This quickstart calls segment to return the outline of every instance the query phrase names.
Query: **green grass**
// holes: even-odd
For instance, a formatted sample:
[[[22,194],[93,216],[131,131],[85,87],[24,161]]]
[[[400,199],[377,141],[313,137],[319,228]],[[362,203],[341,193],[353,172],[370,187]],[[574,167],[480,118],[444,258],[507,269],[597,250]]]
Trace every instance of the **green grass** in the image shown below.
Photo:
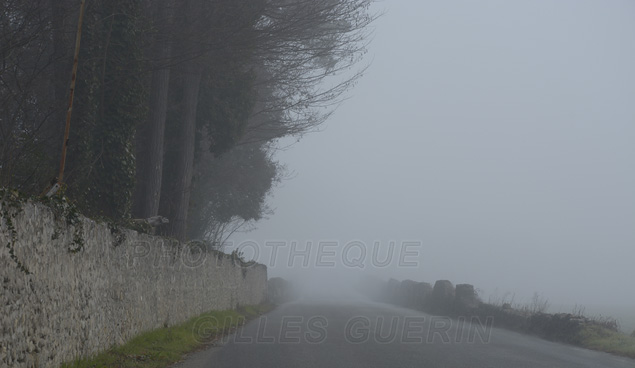
[[[625,334],[618,332],[596,325],[589,325],[584,330],[579,333],[579,340],[582,347],[628,357],[635,358],[635,337],[629,336]]]
[[[195,317],[180,325],[172,327],[158,329],[144,333],[134,338],[125,344],[108,350],[93,357],[80,359],[62,366],[64,368],[85,368],[108,367],[129,368],[127,367],[153,368],[166,367],[179,361],[185,354],[196,350],[233,330],[247,321],[271,310],[273,306],[267,305],[241,307],[237,310],[214,311]]]

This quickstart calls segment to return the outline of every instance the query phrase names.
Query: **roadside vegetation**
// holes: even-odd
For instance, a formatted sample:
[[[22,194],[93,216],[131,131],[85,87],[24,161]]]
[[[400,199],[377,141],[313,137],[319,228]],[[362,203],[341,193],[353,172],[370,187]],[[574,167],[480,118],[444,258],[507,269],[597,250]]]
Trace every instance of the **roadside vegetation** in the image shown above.
[[[161,328],[143,333],[121,346],[114,347],[93,357],[79,359],[73,362],[65,364],[62,368],[83,368],[112,367],[125,368],[129,367],[150,368],[167,367],[181,360],[186,354],[208,346],[220,338],[234,331],[248,321],[257,317],[273,309],[273,305],[267,304],[256,306],[246,306],[236,310],[212,311],[193,318],[180,325],[166,328]]]
[[[609,353],[629,357],[635,359],[635,330],[630,336],[610,328],[603,326],[599,324],[591,324],[587,325],[578,333],[577,338],[579,342],[577,345],[585,348]]]
[[[489,303],[482,305],[480,309],[486,309],[490,315],[495,316],[499,326],[521,332],[527,332],[554,341],[563,342],[584,348],[632,358],[635,358],[635,331],[630,335],[620,331],[618,323],[616,319],[608,317],[586,315],[584,307],[576,306],[571,313],[560,313],[552,314],[546,312],[549,306],[549,301],[540,295],[536,293],[527,304],[513,302],[516,297],[512,294],[506,294],[501,298],[490,298]]]
[[[527,302],[518,302],[514,293],[506,293],[501,296],[496,294],[490,297],[486,303],[482,301],[473,285],[465,284],[453,285],[449,280],[438,280],[433,287],[430,283],[408,280],[400,281],[392,279],[386,282],[375,279],[369,279],[358,285],[360,292],[375,300],[423,311],[427,313],[455,318],[461,317],[466,318],[476,317],[484,321],[491,320],[494,327],[506,329],[539,337],[548,340],[627,357],[635,359],[635,331],[629,335],[620,330],[618,320],[608,317],[586,315],[584,307],[576,306],[571,313],[548,313],[550,301],[537,292]]]

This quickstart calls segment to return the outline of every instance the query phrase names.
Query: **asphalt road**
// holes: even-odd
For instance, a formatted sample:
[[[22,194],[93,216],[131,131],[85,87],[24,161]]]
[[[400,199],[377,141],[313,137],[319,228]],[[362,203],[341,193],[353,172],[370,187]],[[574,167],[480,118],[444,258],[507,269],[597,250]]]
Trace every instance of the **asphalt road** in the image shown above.
[[[299,367],[353,367],[490,368],[635,368],[635,360],[617,357],[607,354],[551,342],[500,329],[491,328],[486,321],[457,321],[382,304],[359,301],[331,302],[305,301],[282,305],[272,312],[249,323],[235,333],[199,352],[192,354],[176,368],[264,367],[270,368]],[[206,321],[202,320],[193,333],[206,336]]]

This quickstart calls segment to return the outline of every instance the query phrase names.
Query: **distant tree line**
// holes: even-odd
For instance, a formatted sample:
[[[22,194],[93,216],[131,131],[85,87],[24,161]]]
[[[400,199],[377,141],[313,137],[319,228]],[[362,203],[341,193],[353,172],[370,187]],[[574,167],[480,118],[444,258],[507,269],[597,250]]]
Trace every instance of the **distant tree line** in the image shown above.
[[[165,234],[181,239],[202,237],[216,241],[242,224],[257,220],[267,213],[265,197],[281,175],[281,167],[272,158],[273,143],[281,137],[302,135],[313,130],[328,117],[344,94],[360,77],[362,69],[352,69],[363,56],[373,15],[369,13],[370,0],[87,0],[65,177],[66,193],[88,215],[116,218],[146,218],[160,214],[171,220]],[[15,188],[30,194],[39,194],[56,174],[59,165],[80,0],[5,0],[0,3],[0,186]]]

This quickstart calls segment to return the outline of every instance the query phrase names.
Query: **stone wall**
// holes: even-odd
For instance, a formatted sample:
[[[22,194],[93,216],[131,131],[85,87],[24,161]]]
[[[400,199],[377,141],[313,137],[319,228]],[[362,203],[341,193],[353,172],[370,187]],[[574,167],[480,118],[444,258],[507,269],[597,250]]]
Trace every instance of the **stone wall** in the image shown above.
[[[3,286],[1,296],[0,367],[56,367],[77,357],[90,355],[126,341],[144,331],[178,324],[207,311],[228,309],[243,305],[259,304],[265,300],[267,287],[267,269],[261,264],[246,264],[221,253],[207,252],[194,245],[180,245],[162,238],[138,233],[131,230],[120,230],[79,216],[80,226],[71,225],[58,213],[43,205],[30,202],[10,205],[3,201],[0,205],[1,220],[0,228],[0,274]],[[16,216],[7,222],[6,214]]]
[[[430,314],[458,318],[475,318],[485,324],[491,323],[493,326],[535,335],[549,340],[568,343],[580,346],[586,346],[584,343],[585,335],[581,333],[589,326],[598,331],[608,331],[618,332],[618,325],[614,319],[588,318],[578,314],[564,313],[550,314],[541,312],[538,307],[515,309],[509,304],[495,305],[484,303],[480,300],[473,285],[469,284],[459,284],[455,286],[448,280],[437,280],[432,288],[429,283],[406,280],[400,281],[393,279],[386,281],[374,279],[368,279],[358,290],[373,300],[422,311]]]

